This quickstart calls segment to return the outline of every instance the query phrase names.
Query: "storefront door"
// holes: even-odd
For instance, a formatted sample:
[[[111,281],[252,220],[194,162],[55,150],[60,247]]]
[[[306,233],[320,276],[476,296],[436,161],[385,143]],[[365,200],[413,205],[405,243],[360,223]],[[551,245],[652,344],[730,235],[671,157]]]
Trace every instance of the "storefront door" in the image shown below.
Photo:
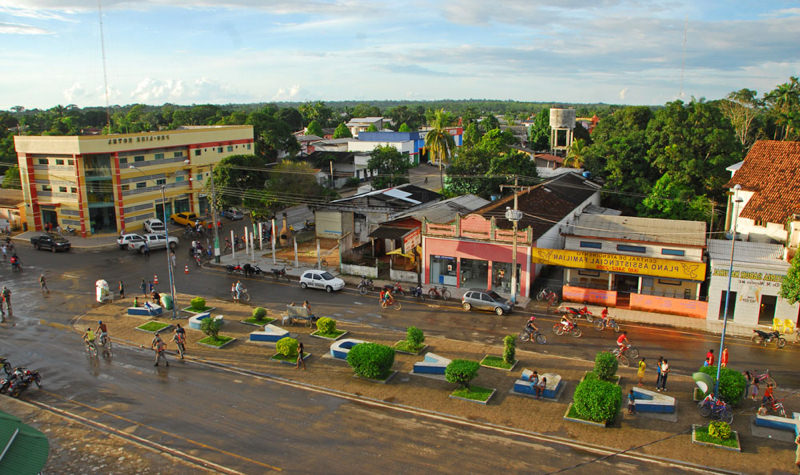
[[[759,314],[759,324],[768,325],[772,325],[775,315],[775,311],[777,300],[777,296],[763,295],[762,294],[761,298]]]

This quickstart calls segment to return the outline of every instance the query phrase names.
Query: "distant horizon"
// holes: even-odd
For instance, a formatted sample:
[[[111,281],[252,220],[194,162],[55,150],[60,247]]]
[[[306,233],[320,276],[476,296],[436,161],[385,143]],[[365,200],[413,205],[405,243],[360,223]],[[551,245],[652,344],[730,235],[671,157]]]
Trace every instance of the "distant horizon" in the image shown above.
[[[453,98],[501,96],[500,101],[633,105],[661,105],[678,98],[688,103],[692,97],[716,100],[742,88],[756,89],[759,97],[800,74],[800,8],[795,1],[743,2],[676,0],[644,3],[638,0],[559,1],[463,0],[459,2],[408,0],[385,2],[360,0],[101,0],[0,0],[0,37],[5,45],[0,55],[0,110],[18,106],[43,109],[70,103],[82,107],[104,107],[109,104],[251,104],[282,102],[371,102],[366,97],[386,97],[416,101],[462,100]]]

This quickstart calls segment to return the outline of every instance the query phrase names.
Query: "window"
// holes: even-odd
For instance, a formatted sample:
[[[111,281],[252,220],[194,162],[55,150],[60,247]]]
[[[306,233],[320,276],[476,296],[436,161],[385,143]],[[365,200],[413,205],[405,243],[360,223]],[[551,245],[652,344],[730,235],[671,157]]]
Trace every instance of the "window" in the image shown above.
[[[126,184],[121,186],[122,191],[128,191],[130,189],[130,185]]]
[[[183,182],[185,179],[185,177],[183,176],[178,176],[175,178],[175,182]]]
[[[643,246],[635,246],[619,244],[615,247],[619,251],[627,252],[644,253],[646,252],[646,248]]]
[[[42,191],[52,191],[52,187],[49,185],[42,185]]]
[[[142,189],[146,187],[146,182],[139,182],[136,184],[136,188],[138,189]]]
[[[65,163],[63,159],[56,159],[56,165],[64,165]]]
[[[196,156],[200,156],[201,154],[201,150],[199,149],[198,149],[194,150],[195,157]]]
[[[162,153],[155,153],[154,158],[156,160],[160,160],[164,159],[164,154]]]
[[[174,152],[174,158],[182,157],[183,155],[182,151],[178,151]]]
[[[122,166],[122,164],[127,164],[127,157],[121,157],[120,159],[119,157],[119,162]]]
[[[231,145],[227,146],[227,150],[228,152],[232,152],[233,150],[233,146],[229,146]]]
[[[578,275],[582,276],[595,277],[599,277],[600,275],[600,271],[599,271],[578,270]]]
[[[218,147],[217,150],[218,153],[222,153],[223,151],[223,147]]]
[[[60,186],[59,188],[59,192],[64,193],[68,192],[67,191],[67,187],[65,186]]]
[[[662,251],[662,255],[684,256],[685,256],[685,252],[684,250],[672,249],[663,248]]]
[[[143,162],[145,159],[145,157],[143,156],[135,156],[134,159],[135,162]]]
[[[201,173],[196,175],[196,181],[202,181],[203,179],[203,174]]]
[[[38,159],[38,164],[43,165],[48,165],[48,160],[46,159]]]
[[[166,183],[166,179],[162,179],[164,178],[160,179],[156,179],[156,185],[165,185]]]
[[[602,247],[602,243],[598,242],[584,241],[580,241],[580,247],[585,248],[601,249]]]
[[[251,148],[251,144],[248,143],[247,145],[247,149],[250,150]]]
[[[77,188],[73,187],[71,187],[70,192],[74,194],[77,193]]]
[[[760,220],[755,220],[754,225],[758,227],[764,227],[765,225],[765,224],[764,220],[758,219]]]
[[[658,284],[677,286],[679,286],[683,283],[679,280],[667,279],[658,279]]]
[[[73,166],[74,164],[74,160],[68,160],[68,165]]]

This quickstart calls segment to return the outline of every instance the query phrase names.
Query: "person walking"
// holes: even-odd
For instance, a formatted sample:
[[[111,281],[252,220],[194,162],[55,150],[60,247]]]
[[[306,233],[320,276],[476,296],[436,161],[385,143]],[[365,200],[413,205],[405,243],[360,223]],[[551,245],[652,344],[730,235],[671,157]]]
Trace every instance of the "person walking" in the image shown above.
[[[146,298],[147,295],[147,284],[145,280],[146,279],[142,279],[140,286],[142,293]]]
[[[149,290],[149,294],[153,295],[152,294],[155,289],[154,283],[152,281],[148,281]],[[147,294],[144,295],[147,296]]]
[[[638,382],[638,386],[641,387],[643,386],[643,380],[645,373],[646,366],[647,366],[645,362],[645,358],[641,358],[640,362],[638,364],[638,368],[637,375],[639,380]]]
[[[661,377],[661,366],[663,362],[663,357],[659,356],[658,362],[656,363],[657,377],[656,383],[656,387],[657,391],[660,388],[662,375]]]
[[[150,250],[149,245],[146,240],[144,243],[144,253],[145,257],[149,258],[150,256]]]
[[[170,262],[173,268],[177,267],[176,266],[176,256],[174,251],[170,251]]]
[[[303,358],[304,352],[304,346],[302,342],[299,342],[298,349],[298,353],[296,365],[296,369],[299,369],[301,364],[302,364],[303,370],[306,370],[306,367],[305,362]]]
[[[40,274],[40,276],[39,280],[42,293],[47,293],[49,294],[50,292],[47,286],[46,279],[44,275],[45,274]]]
[[[705,361],[704,362],[704,366],[708,367],[713,366],[714,366],[714,358],[713,349],[709,349],[709,350],[706,355]]]
[[[726,368],[728,363],[729,354],[728,353],[728,348],[726,345],[723,349],[722,354],[721,352],[719,363],[722,368]]]
[[[163,359],[166,367],[170,366],[165,356],[166,344],[157,333],[153,339],[151,343],[151,347],[155,352],[155,359],[154,366],[158,366],[159,360]]]
[[[124,285],[123,281],[120,280],[118,286],[120,297],[122,299],[126,298],[125,297],[125,292]]]
[[[632,415],[635,414],[635,397],[633,389],[630,389],[629,393],[627,397],[628,403],[627,405],[628,415]]]
[[[4,285],[2,289],[2,295],[3,299],[5,302],[7,312],[9,317],[13,317],[11,302],[11,292],[9,288],[8,290],[8,287]]]
[[[669,372],[670,371],[668,361],[667,359],[664,359],[661,365],[661,386],[660,391],[667,392],[666,384]]]

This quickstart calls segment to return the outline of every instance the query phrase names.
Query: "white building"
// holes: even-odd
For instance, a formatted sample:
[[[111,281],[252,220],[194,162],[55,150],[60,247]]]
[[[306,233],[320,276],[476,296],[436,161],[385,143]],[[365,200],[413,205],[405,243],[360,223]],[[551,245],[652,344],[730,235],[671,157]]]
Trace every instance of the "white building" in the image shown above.
[[[352,118],[346,125],[349,129],[353,137],[357,138],[360,132],[366,131],[371,125],[375,126],[376,130],[380,131],[383,127],[383,123],[384,119],[381,117],[365,117],[361,118]]]

